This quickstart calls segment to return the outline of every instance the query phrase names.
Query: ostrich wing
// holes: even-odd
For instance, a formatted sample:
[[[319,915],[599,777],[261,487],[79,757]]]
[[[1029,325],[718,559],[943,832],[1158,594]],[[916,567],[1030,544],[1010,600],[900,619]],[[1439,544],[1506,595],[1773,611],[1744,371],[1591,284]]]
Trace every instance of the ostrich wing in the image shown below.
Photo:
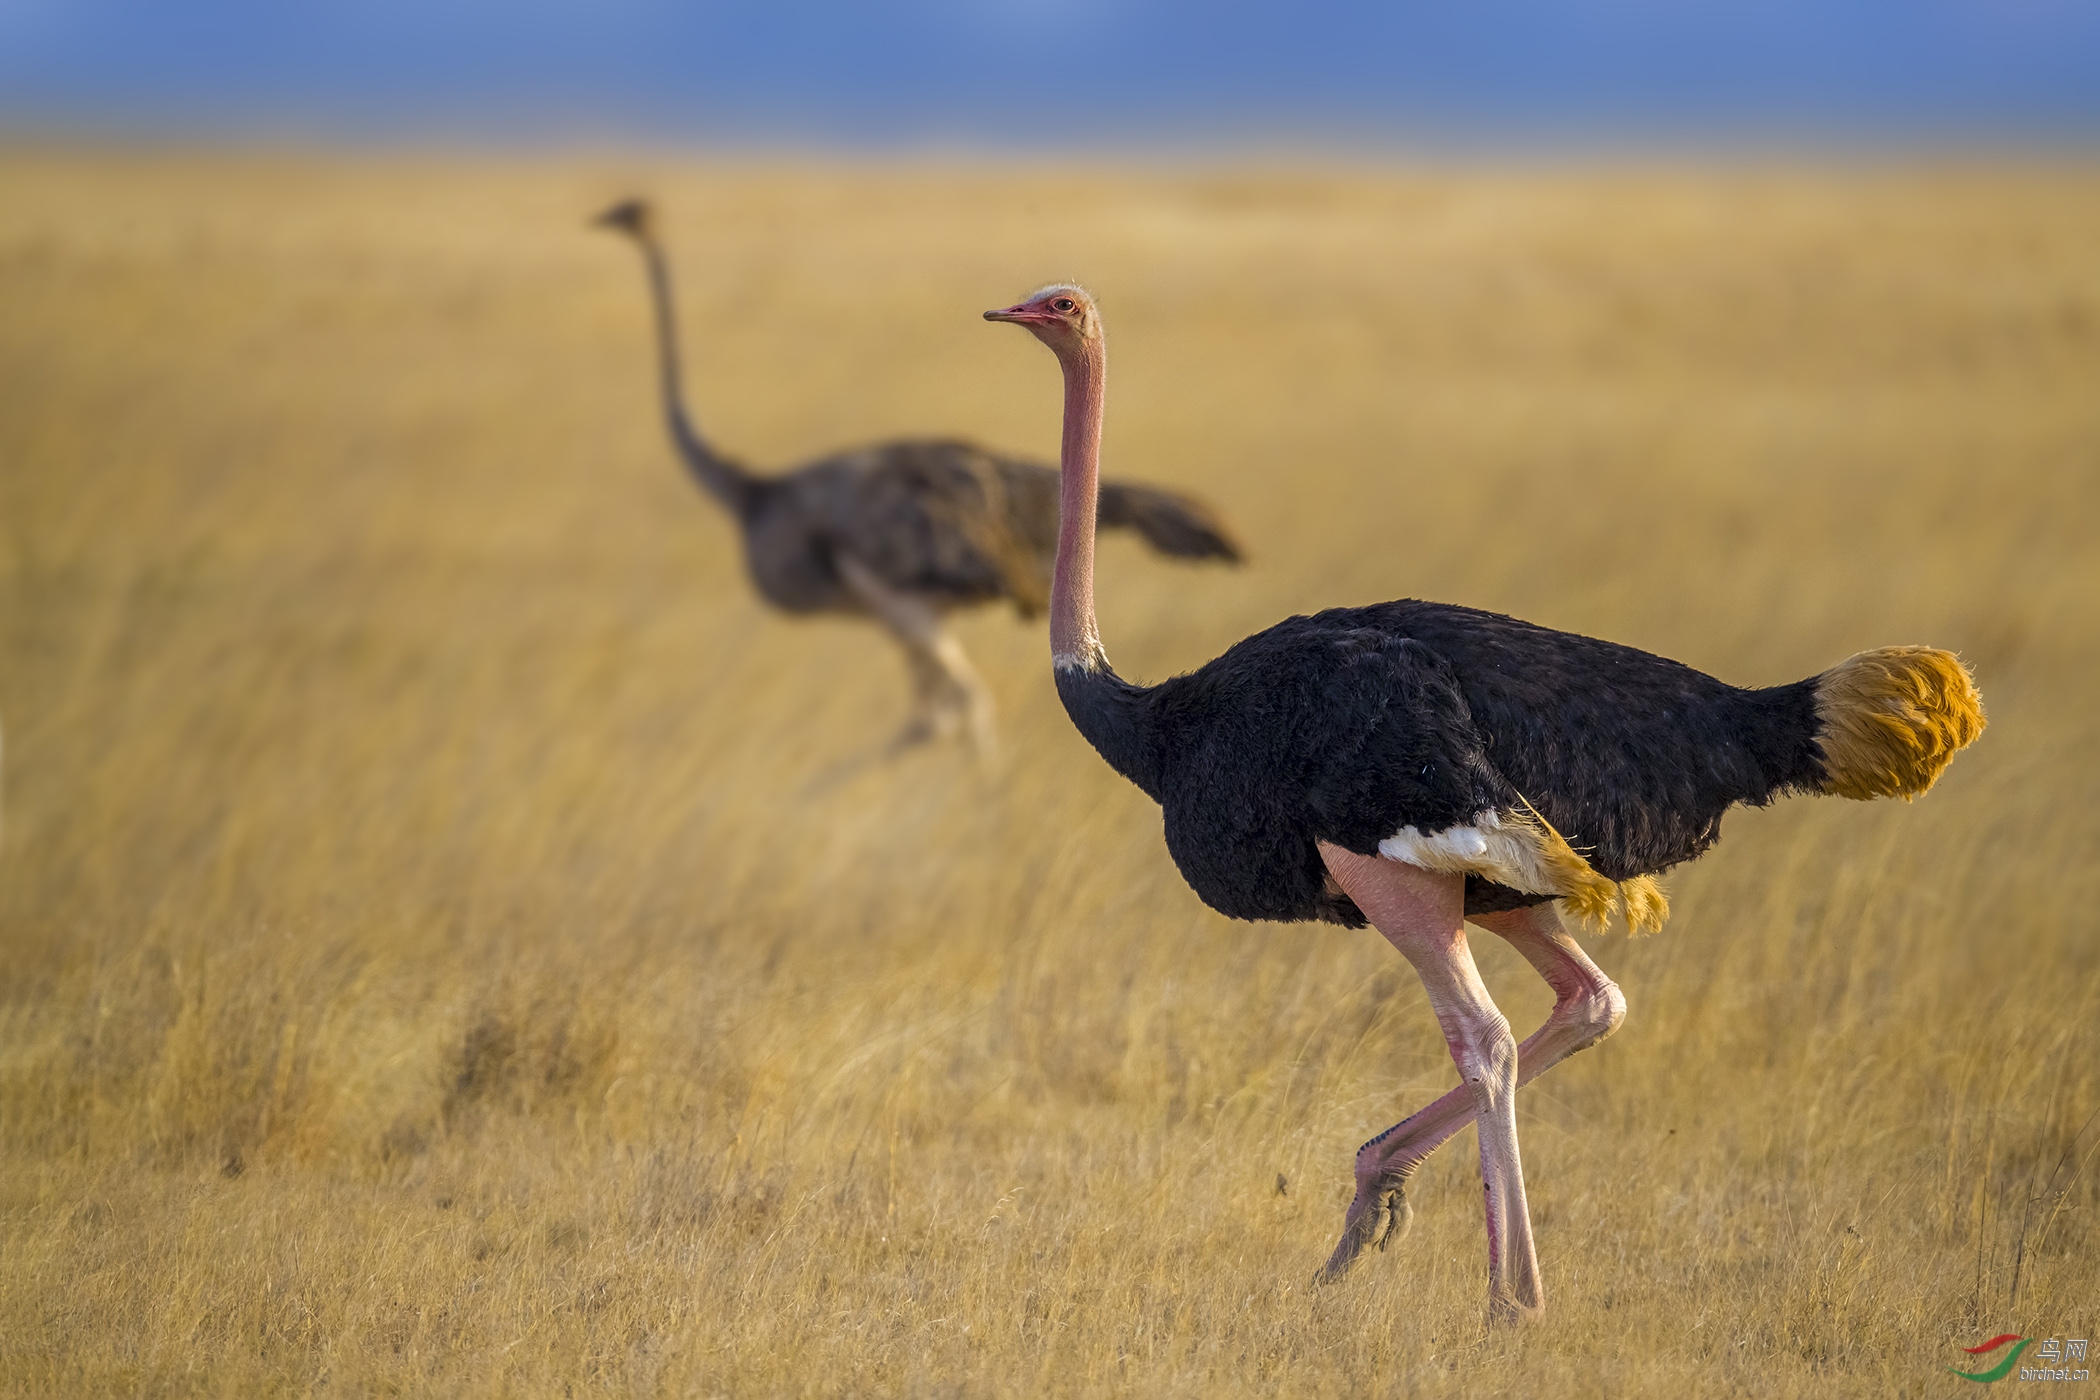
[[[1316,837],[1364,855],[1376,853],[1380,843],[1407,825],[1428,833],[1467,823],[1484,811],[1511,805],[1518,795],[1488,761],[1485,746],[1450,663],[1418,640],[1361,628],[1334,638],[1343,660],[1328,684],[1331,744],[1311,752],[1303,800],[1319,828]]]
[[[1515,802],[1515,791],[1492,769],[1450,665],[1417,640],[1329,616],[1294,618],[1246,640],[1198,671],[1156,687],[1150,696],[1162,752],[1161,792],[1169,853],[1205,902],[1234,918],[1325,918],[1356,924],[1362,917],[1329,883],[1315,843],[1321,839],[1367,855],[1407,825],[1427,833],[1470,822],[1477,814]]]

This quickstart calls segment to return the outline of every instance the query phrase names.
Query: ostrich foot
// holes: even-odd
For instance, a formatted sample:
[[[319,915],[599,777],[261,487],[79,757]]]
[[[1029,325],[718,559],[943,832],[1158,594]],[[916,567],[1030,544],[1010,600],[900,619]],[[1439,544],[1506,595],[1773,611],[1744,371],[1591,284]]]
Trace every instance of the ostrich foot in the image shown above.
[[[887,756],[894,757],[922,744],[953,738],[963,732],[965,716],[958,706],[924,706],[917,709],[888,745],[886,751]]]
[[[913,748],[939,737],[938,728],[925,716],[916,716],[903,726],[884,748],[885,757],[895,757]]]
[[[1003,771],[1003,754],[995,730],[986,718],[985,722],[978,722],[974,715],[968,731],[972,750],[981,767],[988,773],[996,775]]]
[[[1407,1233],[1413,1213],[1404,1193],[1404,1178],[1383,1176],[1367,1186],[1360,1186],[1348,1209],[1342,1234],[1329,1260],[1314,1277],[1315,1285],[1336,1282],[1347,1273],[1368,1245],[1382,1251]]]

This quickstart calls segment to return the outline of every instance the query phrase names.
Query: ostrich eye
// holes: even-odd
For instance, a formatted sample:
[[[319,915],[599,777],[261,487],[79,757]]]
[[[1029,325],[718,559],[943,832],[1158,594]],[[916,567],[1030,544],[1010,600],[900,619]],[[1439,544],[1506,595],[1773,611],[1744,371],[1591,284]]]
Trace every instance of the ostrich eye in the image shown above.
[[[1075,309],[1076,304],[1071,298],[1057,298],[1052,303],[1053,310],[1068,313]]]

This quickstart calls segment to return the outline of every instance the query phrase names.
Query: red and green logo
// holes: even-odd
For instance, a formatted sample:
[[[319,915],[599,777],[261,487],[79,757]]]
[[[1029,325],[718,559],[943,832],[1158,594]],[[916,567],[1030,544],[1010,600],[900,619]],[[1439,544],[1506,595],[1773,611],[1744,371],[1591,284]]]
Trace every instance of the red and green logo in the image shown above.
[[[1952,1374],[1978,1383],[1992,1383],[2003,1379],[2008,1375],[2031,1340],[2014,1334],[2002,1334],[1978,1346],[1963,1349],[1965,1353],[1974,1356],[1983,1356],[1994,1352],[2010,1343],[2011,1347],[1997,1363],[1986,1370],[1973,1372],[1959,1370],[1951,1366],[1945,1368]]]

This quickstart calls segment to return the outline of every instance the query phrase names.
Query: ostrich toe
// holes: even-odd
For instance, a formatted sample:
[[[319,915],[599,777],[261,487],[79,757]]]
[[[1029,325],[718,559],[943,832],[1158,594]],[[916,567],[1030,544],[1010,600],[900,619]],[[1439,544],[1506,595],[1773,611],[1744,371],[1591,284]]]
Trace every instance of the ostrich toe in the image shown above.
[[[1315,1284],[1336,1282],[1347,1273],[1367,1246],[1374,1246],[1381,1251],[1405,1236],[1412,1219],[1412,1209],[1406,1198],[1402,1182],[1385,1177],[1366,1190],[1360,1190],[1350,1204],[1341,1236],[1330,1258],[1314,1278]]]

